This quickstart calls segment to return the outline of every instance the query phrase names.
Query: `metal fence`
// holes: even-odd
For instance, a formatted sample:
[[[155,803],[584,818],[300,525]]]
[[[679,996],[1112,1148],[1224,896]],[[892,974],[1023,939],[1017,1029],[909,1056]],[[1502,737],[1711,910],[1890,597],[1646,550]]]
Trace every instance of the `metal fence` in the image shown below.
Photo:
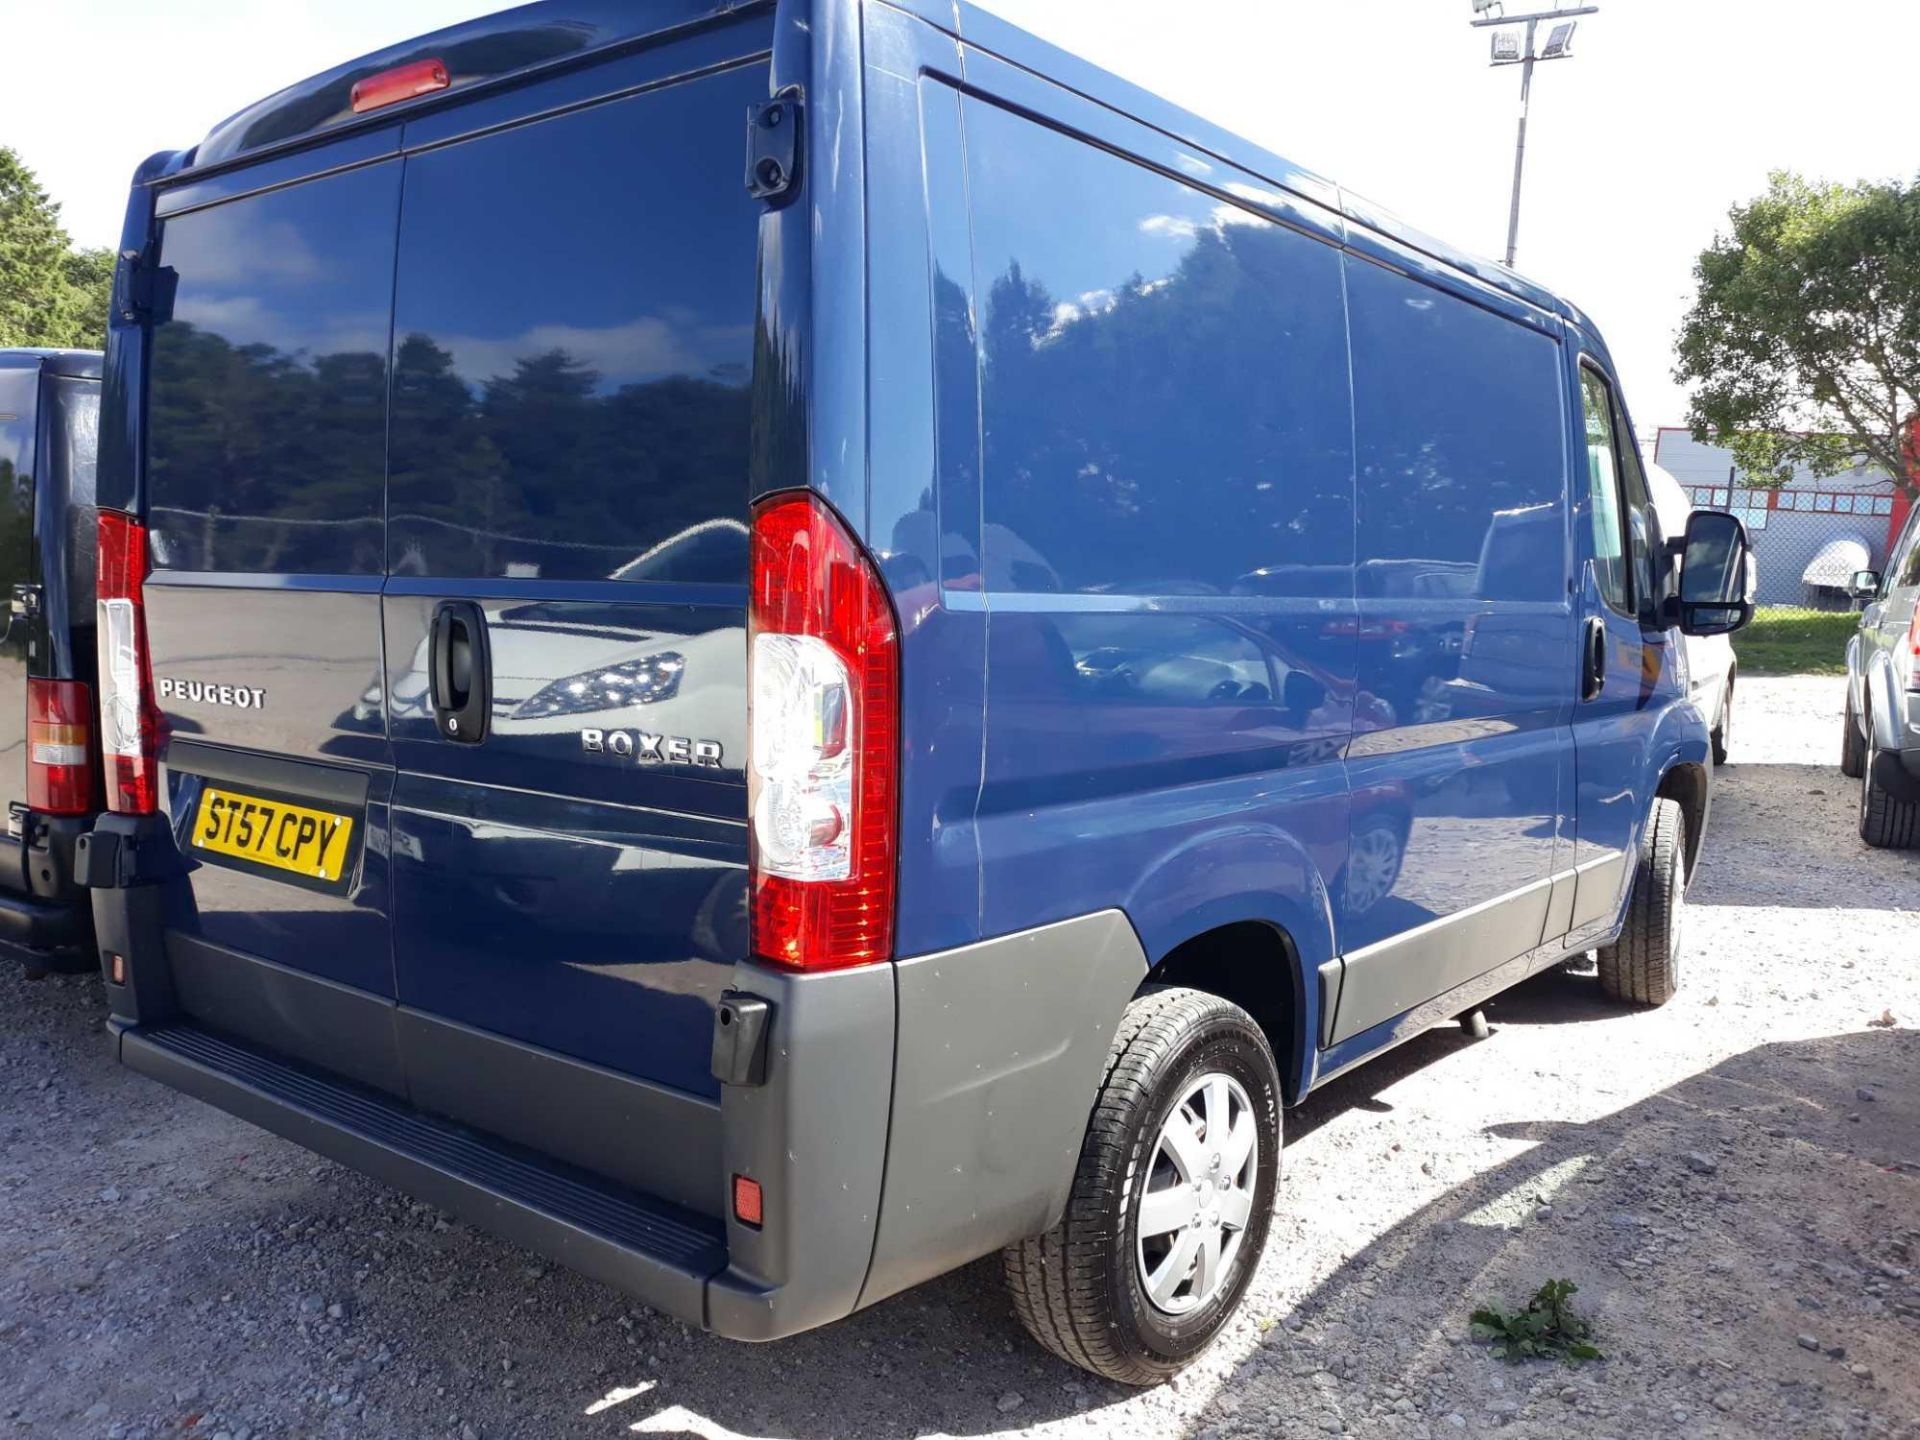
[[[1845,586],[1856,570],[1882,568],[1908,506],[1889,483],[1872,491],[1828,489],[1800,486],[1770,489],[1724,483],[1684,485],[1696,507],[1730,511],[1745,521],[1755,557],[1757,572],[1756,603],[1839,610],[1853,607]]]

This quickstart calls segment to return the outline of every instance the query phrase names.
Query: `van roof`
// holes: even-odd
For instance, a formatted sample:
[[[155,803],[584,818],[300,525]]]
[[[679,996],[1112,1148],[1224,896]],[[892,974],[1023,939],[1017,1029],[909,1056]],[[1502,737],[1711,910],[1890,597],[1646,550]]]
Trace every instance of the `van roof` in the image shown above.
[[[102,372],[102,353],[98,351],[32,347],[0,348],[0,368],[41,368],[50,373],[71,377],[100,379]]]
[[[374,124],[533,72],[561,68],[602,52],[721,18],[772,8],[773,0],[536,0],[372,52],[285,88],[221,122],[163,178],[174,180],[182,167],[197,172],[362,124]],[[1540,309],[1570,320],[1598,339],[1597,330],[1576,306],[1503,265],[1459,248],[1409,225],[1383,207],[962,0],[886,0],[966,43],[1023,67],[1341,215],[1345,219]],[[357,80],[427,57],[445,61],[452,81],[446,89],[363,118],[352,111],[350,95]],[[848,4],[857,0],[814,0],[818,4]]]

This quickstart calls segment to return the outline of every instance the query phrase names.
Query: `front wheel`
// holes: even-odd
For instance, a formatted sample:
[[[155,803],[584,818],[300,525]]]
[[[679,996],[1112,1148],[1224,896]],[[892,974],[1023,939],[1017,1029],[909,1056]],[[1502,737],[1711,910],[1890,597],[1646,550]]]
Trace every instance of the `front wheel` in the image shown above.
[[[1654,803],[1642,842],[1629,899],[1625,925],[1617,943],[1598,951],[1598,977],[1602,989],[1610,998],[1653,1007],[1666,1003],[1677,990],[1684,910],[1686,833],[1685,815],[1675,800],[1658,798]]]
[[[1247,1012],[1214,995],[1171,987],[1142,995],[1129,1006],[1110,1053],[1106,1077],[1095,1102],[1065,1214],[1052,1230],[1003,1251],[1004,1272],[1019,1319],[1041,1345],[1070,1363],[1123,1384],[1150,1385],[1169,1379],[1204,1350],[1233,1315],[1261,1257],[1268,1234],[1279,1168],[1282,1117],[1277,1069],[1267,1040]]]

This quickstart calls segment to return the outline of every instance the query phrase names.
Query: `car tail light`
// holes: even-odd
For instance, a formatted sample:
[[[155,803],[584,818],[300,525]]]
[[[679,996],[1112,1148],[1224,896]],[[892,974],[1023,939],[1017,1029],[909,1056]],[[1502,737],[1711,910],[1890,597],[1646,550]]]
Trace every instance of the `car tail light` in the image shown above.
[[[750,706],[748,784],[751,837],[752,934],[755,954],[778,965],[808,970],[835,969],[887,959],[891,953],[895,883],[898,757],[898,641],[893,612],[877,572],[835,516],[812,496],[788,494],[764,502],[753,518],[749,622]]]
[[[350,92],[350,104],[354,114],[363,113],[448,88],[450,84],[450,74],[444,62],[435,57],[395,67],[363,78],[353,85]]]
[[[1910,621],[1907,639],[1909,658],[1909,674],[1908,685],[1910,689],[1920,690],[1920,605],[1917,605]]]
[[[94,803],[91,757],[90,688],[81,682],[29,678],[28,683],[28,805],[34,811],[54,815],[81,815],[92,811]]]
[[[158,807],[157,746],[160,720],[154,699],[144,619],[143,586],[149,567],[145,526],[123,514],[103,509],[98,514],[98,678],[101,691],[101,745],[104,764],[107,808],[120,813],[148,814]]]

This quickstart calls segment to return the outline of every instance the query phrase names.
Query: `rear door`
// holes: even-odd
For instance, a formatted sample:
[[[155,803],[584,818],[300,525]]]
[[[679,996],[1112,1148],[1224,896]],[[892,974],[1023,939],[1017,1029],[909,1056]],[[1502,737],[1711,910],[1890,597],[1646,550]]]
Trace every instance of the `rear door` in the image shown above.
[[[694,1134],[718,1091],[709,1073],[712,1010],[736,960],[745,955],[745,609],[749,379],[753,362],[758,212],[741,179],[747,107],[768,89],[764,58],[712,65],[724,37],[749,54],[755,25],[704,37],[699,58],[670,48],[607,64],[595,83],[616,97],[471,136],[472,128],[511,119],[497,102],[474,114],[458,108],[411,128],[397,274],[386,640],[398,784],[394,808],[395,952],[404,1045],[414,1102],[587,1163],[620,1165],[608,1128],[687,1120]],[[663,1177],[658,1155],[626,1177],[703,1209],[717,1209],[717,1155]],[[536,87],[511,98],[520,115],[550,113],[554,101]]]
[[[144,592],[154,677],[165,724],[169,802],[178,840],[192,863],[193,913],[179,918],[168,944],[183,1005],[200,1019],[386,1087],[402,1089],[391,1031],[392,982],[384,811],[392,776],[383,710],[379,597],[385,557],[384,476],[390,306],[401,165],[392,157],[262,191],[296,162],[309,174],[378,150],[378,136],[308,153],[254,181],[244,171],[161,194],[160,262],[178,277],[172,312],[153,327],[148,398],[147,516],[153,571]]]

